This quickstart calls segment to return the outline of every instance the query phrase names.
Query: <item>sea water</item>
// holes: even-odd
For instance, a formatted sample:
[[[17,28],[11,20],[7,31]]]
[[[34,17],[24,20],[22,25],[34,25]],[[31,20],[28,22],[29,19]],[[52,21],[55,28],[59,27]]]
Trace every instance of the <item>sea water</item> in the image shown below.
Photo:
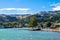
[[[16,28],[11,28],[9,29],[0,29],[0,40],[60,40],[60,33],[56,32],[50,32],[38,31],[33,31],[27,30]]]

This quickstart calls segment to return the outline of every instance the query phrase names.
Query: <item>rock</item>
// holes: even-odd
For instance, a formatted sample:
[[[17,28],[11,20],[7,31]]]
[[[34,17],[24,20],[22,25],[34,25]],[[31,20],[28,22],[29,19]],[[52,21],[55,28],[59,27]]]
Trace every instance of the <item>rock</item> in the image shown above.
[[[32,31],[40,31],[42,29],[32,29]]]

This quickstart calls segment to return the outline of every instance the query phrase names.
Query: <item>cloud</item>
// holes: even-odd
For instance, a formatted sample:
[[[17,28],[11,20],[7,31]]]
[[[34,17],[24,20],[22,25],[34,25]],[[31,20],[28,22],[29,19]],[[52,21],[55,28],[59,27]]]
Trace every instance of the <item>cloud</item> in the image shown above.
[[[31,10],[28,8],[19,8],[16,10]]]
[[[15,10],[26,11],[31,9],[29,8],[1,8],[0,10]]]
[[[27,13],[21,13],[22,14],[34,14],[30,12],[25,12]],[[16,14],[20,14],[20,13],[16,13]],[[14,14],[14,13],[13,12],[13,14]]]
[[[54,11],[57,10],[60,10],[60,6],[57,6],[51,9]]]
[[[0,14],[31,14],[32,13],[30,8],[0,8]]]
[[[52,9],[53,11],[60,10],[60,3],[55,3],[53,4],[49,5],[54,7]]]

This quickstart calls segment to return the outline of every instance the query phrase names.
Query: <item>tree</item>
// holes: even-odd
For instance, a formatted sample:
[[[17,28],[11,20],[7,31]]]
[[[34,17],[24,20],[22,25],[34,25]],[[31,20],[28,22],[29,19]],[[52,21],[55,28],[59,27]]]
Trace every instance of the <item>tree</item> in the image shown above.
[[[51,22],[49,21],[46,22],[46,27],[50,27],[51,26]]]
[[[49,19],[49,20],[53,22],[54,20],[54,16],[50,16]]]
[[[22,19],[18,21],[18,25],[19,27],[23,27],[24,25],[24,19]]]
[[[43,28],[43,27],[42,23],[38,23],[37,27],[39,28]]]
[[[12,22],[8,23],[10,27],[16,27],[17,23],[15,22]]]
[[[55,22],[60,23],[60,19]]]
[[[32,28],[37,26],[38,24],[37,25],[37,20],[36,16],[32,15],[30,19],[29,26],[29,27],[33,27]]]

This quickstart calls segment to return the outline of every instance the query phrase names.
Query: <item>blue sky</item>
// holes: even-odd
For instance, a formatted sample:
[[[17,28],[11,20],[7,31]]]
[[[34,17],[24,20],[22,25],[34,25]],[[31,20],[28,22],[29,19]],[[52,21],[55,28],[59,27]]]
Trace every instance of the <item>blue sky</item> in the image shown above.
[[[0,0],[0,14],[32,14],[36,13],[40,11],[47,11],[54,10],[52,11],[56,10],[60,10],[60,0]]]

